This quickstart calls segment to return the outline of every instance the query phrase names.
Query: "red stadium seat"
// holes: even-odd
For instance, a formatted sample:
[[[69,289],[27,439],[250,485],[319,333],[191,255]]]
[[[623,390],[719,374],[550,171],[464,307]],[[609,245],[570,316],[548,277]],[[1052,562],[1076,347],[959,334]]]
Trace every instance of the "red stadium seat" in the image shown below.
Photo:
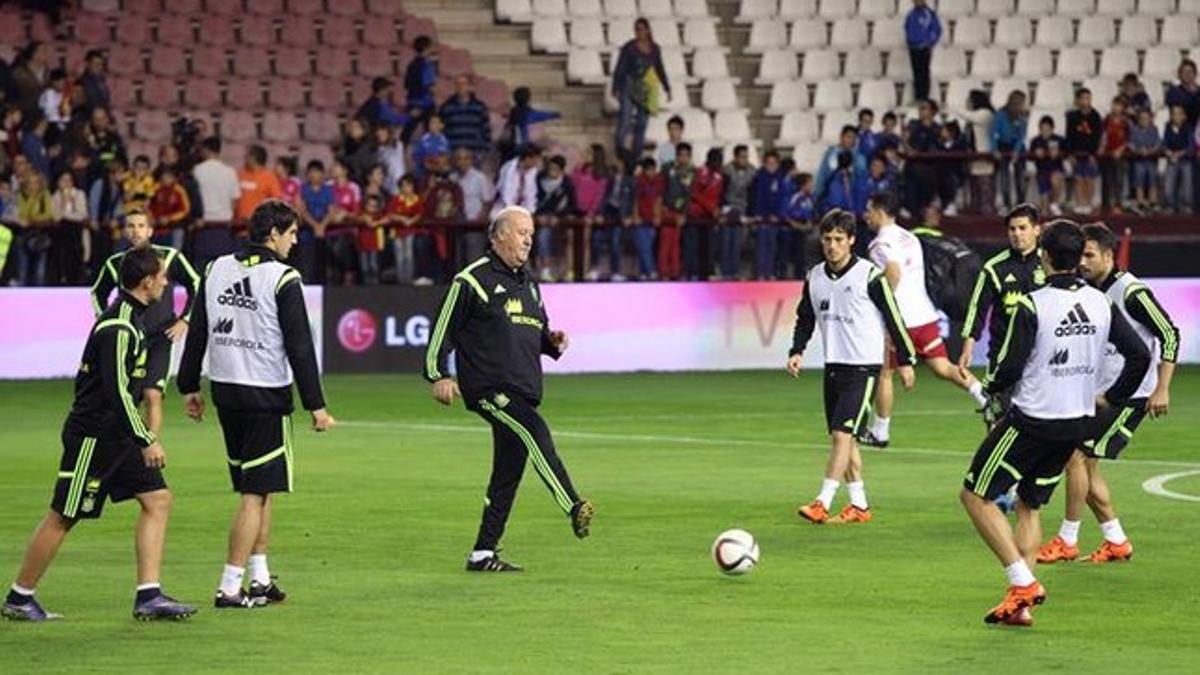
[[[109,71],[115,75],[142,75],[145,71],[145,62],[140,49],[132,46],[114,45],[107,53]]]
[[[266,77],[270,72],[270,60],[267,50],[259,48],[240,48],[235,51],[233,58],[233,68],[236,75],[247,77]]]
[[[123,0],[123,11],[128,14],[134,14],[144,16],[158,16],[163,10],[161,0]]]
[[[108,16],[88,13],[80,13],[75,16],[73,32],[74,39],[87,44],[102,45],[109,43],[112,37]]]
[[[184,104],[191,108],[205,110],[221,109],[222,105],[221,85],[217,80],[198,77],[188,80],[183,91]]]
[[[120,11],[120,4],[119,0],[81,0],[80,7],[84,12],[97,13],[116,13]]]
[[[244,11],[242,0],[204,0],[204,6],[206,13],[231,17],[240,16]],[[252,5],[254,0],[251,0]]]
[[[476,96],[492,111],[507,111],[511,104],[510,93],[508,86],[505,82],[499,80],[479,79],[475,82]]]
[[[246,111],[230,110],[222,113],[220,123],[220,134],[222,138],[234,142],[249,142],[257,139],[258,135],[257,126],[252,114]]]
[[[202,0],[164,0],[165,5],[172,15],[179,16],[202,16],[204,13]]]
[[[323,0],[287,0],[287,11],[294,15],[309,16],[324,12],[325,8]]]
[[[269,17],[280,17],[287,13],[284,0],[252,0],[248,5],[248,11],[253,14]]]
[[[227,51],[224,47],[210,46],[200,46],[192,50],[191,72],[196,75],[208,77],[223,77],[229,75],[229,60]]]
[[[253,138],[245,139],[246,142],[223,142],[220,157],[221,160],[235,167],[239,167],[243,165],[247,153],[248,147],[252,142],[257,143],[257,137]]]
[[[399,17],[405,14],[402,3],[397,0],[367,0],[366,4],[368,12],[373,15],[387,17]]]
[[[171,119],[167,112],[160,110],[139,110],[134,119],[133,126],[134,138],[153,143],[164,143],[169,141],[172,136]]]
[[[222,46],[230,46],[238,44],[234,23],[232,17],[216,15],[209,15],[202,18],[199,23],[198,37],[201,43]]]
[[[306,77],[312,74],[311,59],[307,50],[296,47],[290,47],[277,50],[274,57],[274,71],[277,75],[287,77]]]
[[[436,25],[432,21],[413,16],[408,16],[405,20],[403,31],[403,38],[407,43],[411,43],[415,38],[422,35],[430,37],[435,43],[438,42]]]
[[[125,14],[118,17],[114,32],[115,40],[120,43],[140,46],[148,44],[152,40],[150,25],[145,17]]]
[[[363,42],[368,45],[380,47],[394,48],[402,42],[395,22],[389,18],[377,18],[366,21],[363,28]]]
[[[145,108],[170,110],[175,108],[180,103],[178,88],[176,81],[168,78],[149,78],[142,84],[141,97],[142,104]]]
[[[109,87],[112,106],[117,110],[126,110],[133,109],[136,105],[136,90],[132,79],[124,78],[110,77],[107,81]]]
[[[30,39],[45,42],[52,42],[59,38],[59,33],[50,23],[47,15],[40,13],[30,16],[29,33]]]
[[[242,110],[260,110],[263,106],[263,98],[261,82],[255,79],[236,79],[229,81],[226,93],[226,102],[228,106]]]
[[[187,66],[184,52],[174,47],[156,47],[151,50],[150,59],[150,72],[159,75],[175,77],[181,77],[187,73]]]
[[[281,22],[280,39],[283,44],[308,48],[314,47],[318,43],[315,26],[310,16],[284,16]]]
[[[435,101],[444,101],[454,94],[454,86],[453,79],[449,77],[440,77],[433,87],[433,95]]]
[[[359,45],[358,33],[353,20],[343,17],[329,17],[324,20],[321,32],[322,43],[331,46],[347,48]]]
[[[356,63],[356,73],[363,77],[394,76],[395,72],[394,61],[390,52],[383,49],[363,49],[358,52]]]
[[[195,42],[195,35],[191,20],[185,17],[177,16],[164,16],[158,21],[156,32],[157,43],[183,48],[192,47]]]
[[[304,172],[308,163],[315,160],[323,163],[327,170],[331,167],[334,161],[334,156],[332,150],[328,145],[322,144],[305,144],[300,147],[298,158],[300,171]]]
[[[130,158],[134,158],[143,155],[151,159],[152,165],[156,160],[160,144],[151,142],[134,140],[127,144],[127,153]]]
[[[64,46],[63,61],[63,67],[70,73],[75,73],[80,71],[85,60],[86,53],[92,49],[91,46],[71,41]],[[3,58],[3,51],[0,49],[0,58]]]
[[[356,109],[364,101],[372,95],[371,86],[371,82],[369,78],[357,78],[349,82],[349,95],[352,106]]]
[[[303,135],[306,140],[314,142],[332,142],[338,139],[341,133],[341,126],[336,113],[325,111],[311,111],[306,114],[303,129]]]
[[[442,75],[451,76],[455,76],[459,74],[467,74],[473,72],[473,66],[470,51],[444,46],[439,49],[439,71]]]
[[[366,11],[364,7],[363,0],[336,0],[330,3],[329,8],[330,13],[338,16],[353,17],[361,15]]]
[[[277,77],[270,80],[268,84],[268,103],[271,108],[286,110],[298,109],[303,108],[305,102],[303,85],[299,80]]]
[[[312,81],[309,96],[309,102],[312,107],[323,110],[341,110],[349,106],[345,83],[336,79],[322,78]]]
[[[23,47],[28,40],[24,24],[19,13],[13,10],[9,10],[0,5],[0,43],[12,46],[15,48]]]
[[[274,19],[270,17],[249,15],[242,18],[238,32],[239,38],[239,44],[250,46],[258,46],[271,47],[276,44],[277,39]]]
[[[280,111],[270,111],[265,114],[263,125],[263,138],[269,142],[289,143],[299,140],[299,126],[295,113]]]
[[[318,52],[316,58],[316,70],[319,75],[332,78],[345,77],[351,75],[351,55],[346,49],[334,49],[326,48]]]

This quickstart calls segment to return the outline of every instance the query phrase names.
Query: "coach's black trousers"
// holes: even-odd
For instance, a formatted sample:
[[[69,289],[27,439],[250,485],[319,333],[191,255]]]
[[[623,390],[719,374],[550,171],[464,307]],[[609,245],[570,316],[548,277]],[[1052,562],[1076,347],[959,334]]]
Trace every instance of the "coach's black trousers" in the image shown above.
[[[476,411],[492,426],[493,440],[493,466],[480,526],[474,550],[495,550],[503,534],[527,460],[531,460],[538,475],[549,489],[557,505],[568,515],[579,497],[556,450],[548,427],[533,405],[521,398],[500,393],[477,402]]]

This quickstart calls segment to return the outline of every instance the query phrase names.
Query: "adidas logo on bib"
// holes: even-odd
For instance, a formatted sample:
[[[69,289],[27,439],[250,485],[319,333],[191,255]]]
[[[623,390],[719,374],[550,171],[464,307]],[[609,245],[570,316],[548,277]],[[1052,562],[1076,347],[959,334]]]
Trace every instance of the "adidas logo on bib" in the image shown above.
[[[217,298],[218,304],[253,311],[258,310],[258,303],[253,297],[250,282],[250,278],[247,276],[224,290]]]
[[[1076,303],[1073,309],[1069,311],[1067,317],[1062,320],[1054,333],[1056,337],[1067,337],[1089,335],[1094,335],[1097,330],[1095,325],[1091,323],[1090,319],[1084,310],[1081,304]]]

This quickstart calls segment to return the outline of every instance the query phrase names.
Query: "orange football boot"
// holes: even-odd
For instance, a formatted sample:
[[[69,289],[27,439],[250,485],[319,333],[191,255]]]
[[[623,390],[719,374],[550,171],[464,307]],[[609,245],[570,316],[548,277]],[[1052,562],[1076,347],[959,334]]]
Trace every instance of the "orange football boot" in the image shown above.
[[[1061,561],[1073,561],[1077,559],[1079,554],[1079,550],[1078,546],[1069,544],[1060,536],[1056,536],[1051,540],[1040,548],[1037,554],[1037,563],[1050,564]]]
[[[868,522],[873,518],[869,508],[864,509],[853,505],[846,505],[838,515],[829,520],[830,523],[864,523]]]
[[[800,506],[797,510],[798,515],[815,524],[821,524],[826,522],[829,517],[829,512],[823,503],[819,500],[814,500],[811,504]]]
[[[1132,557],[1134,551],[1131,542],[1127,540],[1119,545],[1105,540],[1100,547],[1088,557],[1088,561],[1094,563],[1100,563],[1126,561]]]
[[[1010,586],[1003,601],[991,610],[984,618],[985,623],[993,624],[1000,623],[1011,625],[1032,625],[1031,616],[1029,624],[1022,623],[1019,616],[1023,610],[1044,603],[1046,596],[1045,588],[1036,580],[1027,586]]]

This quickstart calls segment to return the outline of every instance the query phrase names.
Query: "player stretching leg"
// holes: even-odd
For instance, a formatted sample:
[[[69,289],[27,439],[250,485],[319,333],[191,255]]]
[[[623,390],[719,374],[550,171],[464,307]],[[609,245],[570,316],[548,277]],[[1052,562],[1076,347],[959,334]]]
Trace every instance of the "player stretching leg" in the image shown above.
[[[876,236],[869,246],[870,257],[881,269],[895,295],[895,299],[917,353],[922,358],[937,377],[951,382],[968,391],[979,407],[987,400],[977,379],[968,372],[961,371],[952,364],[940,333],[938,315],[925,287],[925,263],[920,239],[894,222],[897,209],[895,197],[888,193],[877,193],[867,200],[866,221]],[[868,429],[858,434],[858,443],[882,448],[889,444],[891,418],[894,402],[892,379],[895,364],[894,347],[888,346],[888,356],[880,372],[873,413],[873,419]]]
[[[1133,547],[1124,533],[1111,502],[1110,491],[1100,469],[1100,459],[1116,460],[1145,416],[1157,417],[1168,413],[1169,391],[1179,344],[1179,331],[1147,286],[1132,274],[1115,270],[1114,251],[1118,243],[1117,235],[1100,223],[1083,227],[1086,243],[1079,271],[1090,284],[1104,292],[1150,350],[1152,361],[1150,369],[1127,404],[1098,411],[1097,434],[1074,453],[1067,467],[1067,490],[1066,513],[1057,536],[1039,550],[1038,563],[1075,560],[1079,555],[1078,542],[1081,515],[1085,502],[1100,523],[1104,543],[1087,558],[1092,562],[1126,561],[1133,555]],[[1120,373],[1122,358],[1110,350],[1100,383],[1102,390]]]
[[[976,529],[1003,566],[1009,585],[1005,598],[984,617],[985,622],[1027,626],[1032,624],[1031,608],[1045,600],[1047,592],[1034,576],[1035,558],[1041,531],[1039,508],[1049,500],[1073,451],[1090,435],[1097,407],[1106,408],[1109,401],[1122,402],[1136,390],[1151,361],[1145,345],[1119,313],[1113,313],[1107,297],[1078,278],[1076,272],[1085,245],[1082,231],[1073,221],[1057,220],[1046,226],[1042,239],[1042,258],[1048,285],[1019,300],[995,362],[991,364],[985,387],[990,394],[1013,387],[1012,405],[978,448],[959,496]],[[1125,358],[1124,366],[1109,390],[1097,401],[1097,378],[1105,359],[1105,344],[1111,342]],[[1014,530],[993,500],[1016,485],[1018,519]]]
[[[814,501],[799,508],[797,514],[815,524],[830,522],[868,522],[871,518],[862,475],[862,457],[854,437],[864,426],[884,351],[885,329],[900,349],[900,376],[906,389],[913,387],[915,354],[890,286],[877,266],[852,254],[856,224],[854,214],[834,209],[823,218],[819,229],[826,264],[812,268],[807,274],[786,369],[793,378],[800,375],[802,355],[815,329],[819,327],[825,351],[824,386],[825,415],[832,446],[820,492]],[[851,502],[832,521],[828,515],[840,482],[845,479]]]

